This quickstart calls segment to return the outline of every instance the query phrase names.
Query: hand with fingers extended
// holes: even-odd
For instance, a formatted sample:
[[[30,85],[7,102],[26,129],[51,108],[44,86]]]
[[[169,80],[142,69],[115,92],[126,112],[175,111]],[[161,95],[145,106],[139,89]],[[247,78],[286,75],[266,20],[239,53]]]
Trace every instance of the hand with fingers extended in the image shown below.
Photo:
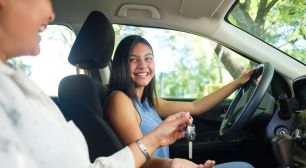
[[[189,112],[181,112],[174,114],[167,117],[162,124],[161,124],[152,131],[159,140],[160,144],[160,146],[165,146],[169,145],[173,143],[177,140],[185,136],[185,128],[187,124],[191,124],[192,122],[192,120]]]
[[[176,158],[174,159],[173,159],[171,164],[171,168],[213,168],[215,164],[215,161],[211,160],[207,160],[204,164],[195,164],[195,163],[185,159]]]

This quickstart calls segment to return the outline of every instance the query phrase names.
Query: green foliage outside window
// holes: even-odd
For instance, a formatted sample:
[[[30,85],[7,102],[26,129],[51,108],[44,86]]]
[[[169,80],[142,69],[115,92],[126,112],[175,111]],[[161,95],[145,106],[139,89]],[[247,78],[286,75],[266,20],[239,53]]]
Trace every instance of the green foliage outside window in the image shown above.
[[[198,98],[208,94],[218,89],[239,76],[247,68],[251,67],[252,63],[247,59],[212,41],[202,37],[187,33],[170,30],[138,27],[119,25],[114,25],[117,43],[125,36],[133,34],[137,34],[146,38],[152,44],[156,66],[156,73],[157,95],[166,98],[172,98],[176,99],[181,98]]]
[[[290,56],[296,59],[305,64],[306,64],[306,0],[240,0],[233,9],[228,17],[229,22],[238,27],[244,30],[281,50],[286,53]]]

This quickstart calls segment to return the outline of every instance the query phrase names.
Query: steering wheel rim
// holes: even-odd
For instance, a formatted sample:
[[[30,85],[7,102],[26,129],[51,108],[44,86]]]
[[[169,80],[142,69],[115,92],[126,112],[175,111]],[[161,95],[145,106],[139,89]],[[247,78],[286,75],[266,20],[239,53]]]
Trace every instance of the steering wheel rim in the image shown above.
[[[238,92],[233,100],[230,105],[226,113],[219,130],[219,135],[226,139],[230,139],[237,135],[247,123],[251,117],[258,107],[266,92],[272,80],[274,72],[274,68],[270,62],[266,62],[257,66],[249,81],[245,84],[238,88]]]

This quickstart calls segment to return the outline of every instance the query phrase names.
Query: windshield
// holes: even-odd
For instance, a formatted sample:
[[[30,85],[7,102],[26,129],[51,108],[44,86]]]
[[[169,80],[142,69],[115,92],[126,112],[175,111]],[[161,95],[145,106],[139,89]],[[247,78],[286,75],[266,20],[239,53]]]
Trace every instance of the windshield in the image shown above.
[[[306,0],[239,0],[227,16],[227,20],[232,24],[253,35],[287,54],[288,55],[296,59],[306,65]]]

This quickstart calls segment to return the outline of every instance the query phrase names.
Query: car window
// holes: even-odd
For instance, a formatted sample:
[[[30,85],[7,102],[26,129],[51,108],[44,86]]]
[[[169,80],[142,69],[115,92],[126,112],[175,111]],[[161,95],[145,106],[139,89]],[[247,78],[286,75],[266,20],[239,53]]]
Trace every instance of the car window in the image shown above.
[[[175,99],[195,99],[209,94],[223,86],[239,76],[246,69],[258,65],[250,60],[215,42],[199,36],[188,33],[165,29],[139,27],[113,24],[116,36],[115,48],[121,39],[128,35],[135,34],[141,35],[149,41],[153,47],[156,64],[156,79],[157,95],[164,98]],[[68,63],[68,55],[75,39],[75,33],[69,28],[63,25],[49,25],[45,31],[41,35],[41,51],[40,55],[35,57],[29,56],[11,59],[10,62],[23,71],[41,88],[50,96],[57,96],[58,86],[61,79],[68,75],[75,74],[75,68]]]
[[[120,25],[114,25],[116,37],[116,46],[120,40],[126,36],[133,34],[141,35],[149,41],[152,46],[155,60],[157,95],[164,98],[175,99],[195,99],[207,95],[220,88],[234,79],[240,76],[240,74],[248,68],[256,66],[257,64],[246,58],[211,40],[192,34],[171,30]]]
[[[64,77],[68,75],[75,74],[75,68],[68,63],[68,55],[73,43],[75,39],[75,33],[71,29],[66,26],[62,25],[49,25],[45,31],[41,33],[41,41],[40,43],[41,51],[39,55],[34,57],[32,56],[27,56],[10,59],[9,62],[15,65],[19,69],[29,76],[36,84],[50,96],[57,96],[58,92],[58,87],[60,80]]]
[[[306,11],[306,0],[269,0],[271,1],[263,0],[239,0],[228,14],[227,19],[230,23],[280,50],[284,52],[288,55],[298,60],[302,63],[306,65]]]

